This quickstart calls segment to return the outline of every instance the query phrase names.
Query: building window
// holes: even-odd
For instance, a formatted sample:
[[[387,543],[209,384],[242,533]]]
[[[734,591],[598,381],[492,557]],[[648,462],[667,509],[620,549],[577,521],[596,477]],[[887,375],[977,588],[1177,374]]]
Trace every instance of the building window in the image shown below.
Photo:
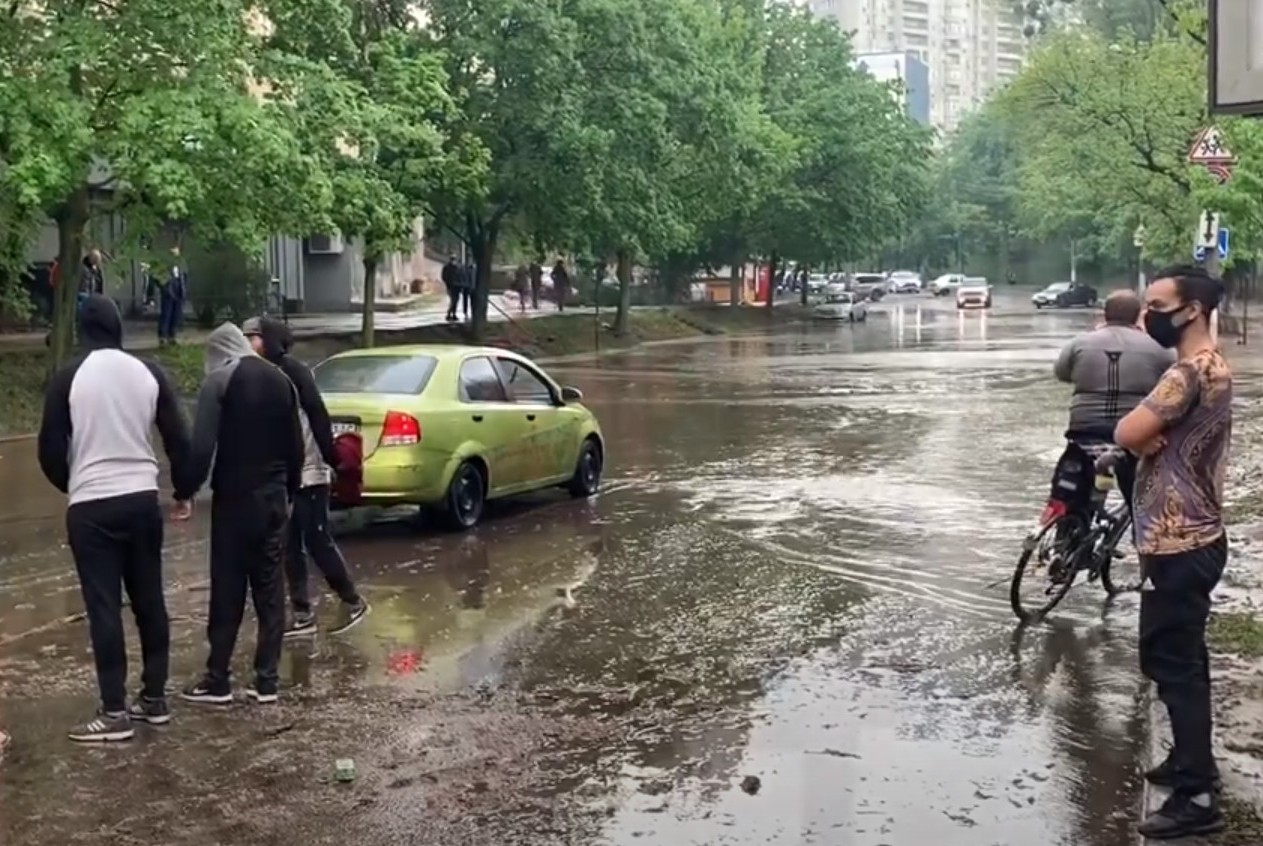
[[[906,44],[913,47],[919,47],[928,46],[928,37],[925,35],[913,33],[908,33],[905,38]]]

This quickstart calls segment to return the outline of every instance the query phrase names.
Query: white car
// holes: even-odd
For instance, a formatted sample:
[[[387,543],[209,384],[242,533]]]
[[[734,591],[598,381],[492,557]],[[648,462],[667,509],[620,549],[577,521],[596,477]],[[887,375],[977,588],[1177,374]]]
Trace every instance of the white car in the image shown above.
[[[932,280],[929,285],[930,293],[936,296],[945,296],[955,291],[964,281],[965,277],[961,274],[944,274]]]
[[[866,320],[868,308],[866,302],[858,298],[843,285],[832,283],[826,288],[824,301],[813,308],[813,317],[826,320],[843,320],[851,322],[862,322]]]
[[[973,278],[965,278],[956,290],[956,309],[963,309],[972,307],[991,308],[992,304],[992,296],[991,287],[985,279]]]
[[[920,293],[923,288],[923,281],[920,274],[912,271],[894,271],[889,275],[887,284],[890,292],[898,294],[907,293]]]

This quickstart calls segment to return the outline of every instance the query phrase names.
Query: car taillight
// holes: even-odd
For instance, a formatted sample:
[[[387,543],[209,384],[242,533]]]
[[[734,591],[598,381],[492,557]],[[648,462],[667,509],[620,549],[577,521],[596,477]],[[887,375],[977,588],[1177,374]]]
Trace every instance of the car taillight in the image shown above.
[[[381,446],[413,445],[418,443],[421,439],[421,428],[417,419],[408,414],[396,411],[388,411],[385,415],[380,443]]]

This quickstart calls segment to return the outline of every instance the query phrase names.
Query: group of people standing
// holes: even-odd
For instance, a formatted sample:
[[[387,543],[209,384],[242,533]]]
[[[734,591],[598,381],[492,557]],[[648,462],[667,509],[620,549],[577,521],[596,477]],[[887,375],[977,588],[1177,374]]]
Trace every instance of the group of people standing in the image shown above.
[[[477,282],[477,268],[474,263],[460,264],[455,256],[450,256],[443,268],[441,277],[449,298],[449,305],[445,320],[452,322],[469,319],[473,293]],[[520,313],[525,313],[529,296],[532,309],[539,310],[545,274],[541,261],[533,261],[529,264],[520,264],[515,270],[511,286],[518,299]],[[558,311],[563,311],[571,289],[571,279],[563,260],[558,258],[550,273],[551,284]]]
[[[1230,368],[1216,341],[1212,323],[1222,296],[1222,284],[1199,267],[1175,266],[1157,272],[1141,299],[1131,291],[1116,292],[1105,301],[1105,325],[1074,339],[1062,352],[1055,369],[1058,378],[1075,385],[1068,436],[1073,446],[1077,438],[1110,440],[1130,453],[1116,477],[1133,513],[1135,543],[1142,571],[1139,646],[1141,671],[1153,681],[1170,717],[1174,745],[1167,759],[1145,774],[1152,784],[1173,788],[1169,799],[1138,826],[1142,835],[1159,840],[1214,833],[1226,826],[1218,801],[1219,777],[1213,754],[1211,686],[1206,634],[1213,591],[1222,576],[1227,560],[1227,537],[1223,521],[1224,485],[1232,428],[1233,381]]]
[[[232,703],[231,661],[249,592],[259,621],[253,680],[245,696],[258,703],[277,702],[283,637],[312,634],[316,628],[306,587],[305,553],[309,551],[343,605],[331,633],[343,632],[364,618],[370,608],[356,590],[329,530],[329,487],[334,475],[358,475],[357,447],[333,439],[330,422],[310,371],[289,353],[292,338],[285,324],[266,318],[219,326],[208,339],[203,382],[191,435],[174,388],[161,367],[122,350],[122,318],[114,301],[94,292],[79,308],[80,352],[49,380],[38,444],[39,463],[49,481],[68,495],[67,531],[87,614],[100,692],[99,712],[69,733],[78,742],[123,741],[133,737],[136,722],[161,726],[171,720],[167,698],[170,634],[163,579],[164,520],[159,492],[159,465],[150,430],[157,428],[171,468],[173,520],[189,520],[195,495],[208,480],[211,488],[209,650],[205,673],[181,692],[186,701],[211,704]],[[128,706],[127,665],[121,609],[125,590],[139,631],[142,656],[142,689]],[[285,585],[288,580],[294,616],[286,629]]]

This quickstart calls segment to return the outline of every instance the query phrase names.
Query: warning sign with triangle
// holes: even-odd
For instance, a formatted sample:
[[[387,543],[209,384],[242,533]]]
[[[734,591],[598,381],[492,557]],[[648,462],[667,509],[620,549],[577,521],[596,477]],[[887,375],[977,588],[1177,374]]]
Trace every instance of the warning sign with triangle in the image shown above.
[[[1218,127],[1210,126],[1201,130],[1195,138],[1189,150],[1188,157],[1188,163],[1202,165],[1231,164],[1236,162],[1236,158],[1228,149]]]

